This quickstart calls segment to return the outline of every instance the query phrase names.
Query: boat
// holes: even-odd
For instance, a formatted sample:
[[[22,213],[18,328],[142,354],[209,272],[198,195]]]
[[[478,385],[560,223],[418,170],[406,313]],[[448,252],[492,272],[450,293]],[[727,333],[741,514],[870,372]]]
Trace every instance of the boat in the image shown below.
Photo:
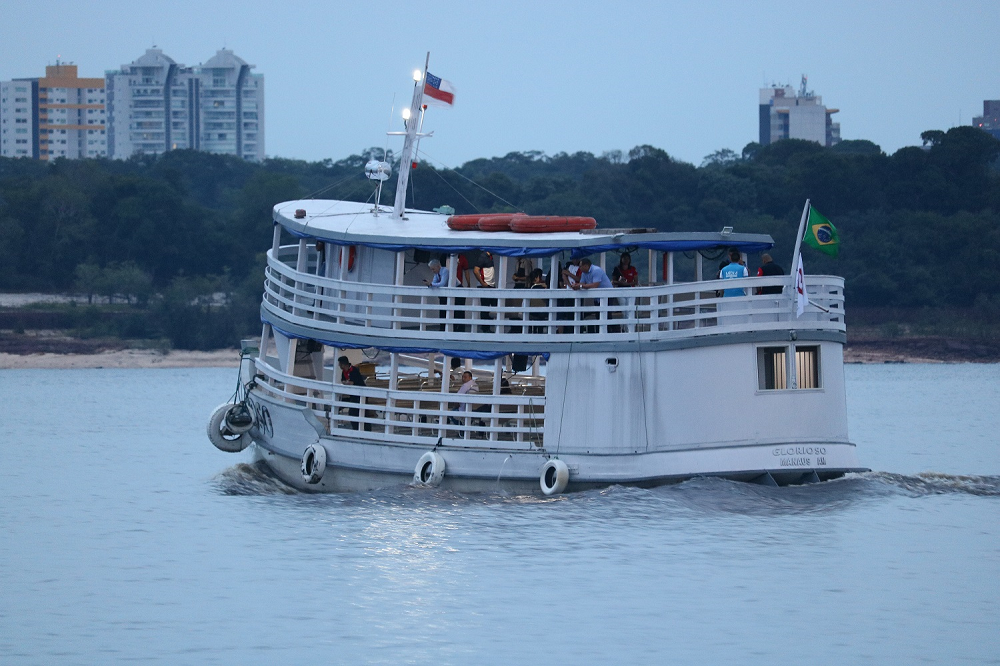
[[[375,203],[311,199],[277,203],[260,307],[261,337],[243,342],[238,390],[211,414],[207,436],[222,451],[252,449],[254,458],[288,485],[309,492],[360,491],[405,484],[472,492],[555,494],[619,484],[649,487],[703,476],[774,485],[820,482],[863,470],[848,435],[843,350],[846,337],[843,278],[820,275],[718,279],[715,261],[733,248],[746,258],[774,247],[770,235],[732,231],[677,233],[644,228],[601,228],[558,215],[483,216],[485,231],[475,215],[453,216],[453,209],[419,210],[404,207],[409,171],[422,124],[425,69],[415,73],[414,93],[404,137],[394,206],[381,205],[381,189],[393,166],[372,160],[365,169],[376,190]],[[643,263],[638,287],[561,289],[564,264],[583,257],[606,269],[625,251]],[[461,258],[493,266],[495,286],[476,289],[458,273]],[[535,262],[545,277],[529,290],[514,281],[518,260]],[[495,230],[499,221],[517,220],[519,228]],[[448,279],[432,287],[434,274]]]

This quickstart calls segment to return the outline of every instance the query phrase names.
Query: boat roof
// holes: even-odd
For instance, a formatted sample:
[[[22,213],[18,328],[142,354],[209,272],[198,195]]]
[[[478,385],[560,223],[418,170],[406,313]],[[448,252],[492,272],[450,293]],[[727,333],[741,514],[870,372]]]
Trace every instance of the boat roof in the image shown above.
[[[392,208],[380,207],[376,216],[374,204],[360,202],[312,199],[283,202],[273,208],[273,220],[296,236],[314,238],[337,245],[360,245],[396,251],[411,248],[450,253],[475,250],[487,250],[495,254],[510,256],[549,256],[568,249],[576,256],[627,248],[643,248],[664,251],[685,251],[733,246],[745,252],[761,252],[774,246],[773,238],[766,234],[707,232],[661,232],[642,229],[596,229],[579,232],[521,233],[510,231],[493,232],[452,230],[446,225],[449,215],[428,211],[406,210],[402,219],[392,219]],[[305,210],[305,217],[294,217],[297,210]]]

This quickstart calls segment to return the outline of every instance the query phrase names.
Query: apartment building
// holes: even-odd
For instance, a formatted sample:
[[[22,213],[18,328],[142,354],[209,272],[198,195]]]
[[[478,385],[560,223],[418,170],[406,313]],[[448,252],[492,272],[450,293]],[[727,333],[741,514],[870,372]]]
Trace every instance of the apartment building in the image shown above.
[[[47,67],[45,77],[17,79],[0,82],[0,155],[7,157],[20,157],[48,160],[56,158],[92,158],[106,156],[108,152],[104,78],[79,78],[77,64],[58,63]]]

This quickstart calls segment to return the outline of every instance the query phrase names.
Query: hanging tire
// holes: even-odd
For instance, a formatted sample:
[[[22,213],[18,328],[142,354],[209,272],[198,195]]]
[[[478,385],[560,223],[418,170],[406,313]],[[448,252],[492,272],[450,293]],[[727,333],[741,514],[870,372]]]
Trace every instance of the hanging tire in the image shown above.
[[[568,485],[569,477],[569,471],[567,465],[563,461],[556,459],[550,459],[543,467],[540,476],[540,486],[543,493],[547,496],[563,493]]]
[[[234,434],[242,434],[250,431],[254,425],[253,414],[244,404],[234,404],[226,411],[223,422],[226,428]]]
[[[252,440],[248,432],[249,428],[240,432],[234,432],[226,423],[227,414],[234,408],[240,406],[228,403],[216,408],[212,414],[207,426],[207,435],[212,444],[221,451],[233,453],[241,452],[248,447]]]
[[[430,451],[422,455],[416,466],[414,474],[413,483],[420,486],[437,487],[443,479],[445,473],[446,465],[444,458],[440,454]]]
[[[321,444],[313,444],[306,448],[302,456],[301,467],[301,474],[305,483],[312,485],[319,483],[321,480],[325,471],[327,457],[325,449]]]

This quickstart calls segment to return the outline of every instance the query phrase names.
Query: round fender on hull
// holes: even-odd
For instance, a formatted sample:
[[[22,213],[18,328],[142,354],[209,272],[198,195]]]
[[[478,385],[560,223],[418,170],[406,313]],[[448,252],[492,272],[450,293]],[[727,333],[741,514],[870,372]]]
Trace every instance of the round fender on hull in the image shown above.
[[[235,434],[242,434],[250,431],[254,425],[253,414],[243,403],[233,405],[226,411],[223,422],[226,428],[231,432]]]
[[[234,432],[227,423],[227,416],[233,410],[240,407],[240,405],[228,403],[219,406],[213,412],[207,426],[207,435],[212,444],[221,451],[235,453],[240,452],[247,448],[252,440],[248,432],[250,426],[240,432]]]
[[[320,482],[325,471],[327,457],[325,449],[321,444],[313,444],[306,448],[302,456],[301,467],[301,472],[303,480],[308,484],[313,485]]]
[[[569,477],[569,473],[568,466],[563,461],[556,459],[550,459],[542,468],[540,476],[540,486],[544,495],[548,496],[563,493],[568,485]]]
[[[435,487],[439,485],[443,479],[445,473],[446,465],[444,458],[440,454],[430,451],[422,455],[415,468],[413,483],[416,485]]]

